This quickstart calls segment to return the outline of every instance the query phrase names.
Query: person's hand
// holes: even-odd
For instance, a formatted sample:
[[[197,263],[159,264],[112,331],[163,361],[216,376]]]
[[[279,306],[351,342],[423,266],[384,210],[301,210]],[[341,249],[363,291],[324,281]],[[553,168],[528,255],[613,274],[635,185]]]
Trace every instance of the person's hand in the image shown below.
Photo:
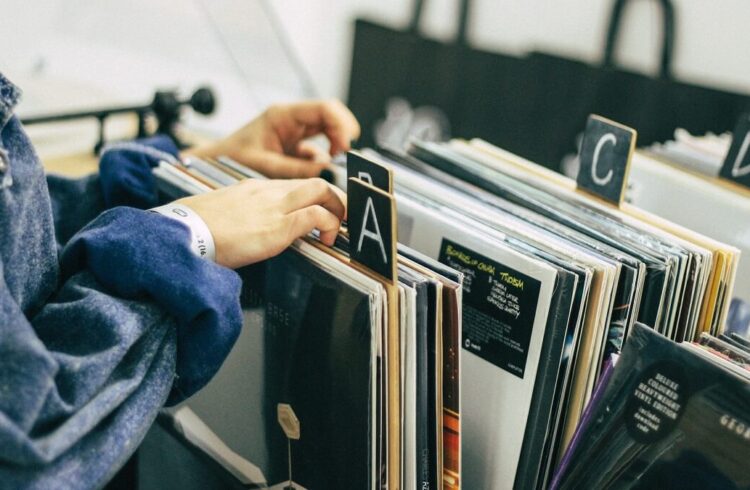
[[[336,100],[330,101],[310,101],[286,105],[275,105],[270,107],[261,115],[231,135],[216,142],[188,150],[185,154],[200,157],[210,157],[227,156],[271,178],[293,178],[316,177],[330,165],[330,156],[340,152],[349,150],[351,141],[359,138],[360,130],[358,122],[346,106]],[[330,143],[330,149],[328,153],[307,139],[319,134],[325,135]]]
[[[263,260],[279,254],[296,239],[318,228],[321,241],[329,246],[334,243],[342,220],[346,218],[346,200],[343,192],[320,178],[297,180],[262,180],[248,179],[233,185],[204,194],[184,198],[177,201],[189,207],[203,219],[213,236],[216,252],[216,262],[227,267],[236,268]]]

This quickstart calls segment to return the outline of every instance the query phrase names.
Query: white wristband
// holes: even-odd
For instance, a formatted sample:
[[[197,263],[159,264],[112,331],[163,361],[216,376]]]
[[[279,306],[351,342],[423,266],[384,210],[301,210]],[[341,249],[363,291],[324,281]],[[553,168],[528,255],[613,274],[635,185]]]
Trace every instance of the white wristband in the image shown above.
[[[212,234],[203,219],[189,207],[178,203],[170,203],[150,210],[181,222],[187,225],[191,233],[191,250],[200,257],[215,261],[215,246]]]

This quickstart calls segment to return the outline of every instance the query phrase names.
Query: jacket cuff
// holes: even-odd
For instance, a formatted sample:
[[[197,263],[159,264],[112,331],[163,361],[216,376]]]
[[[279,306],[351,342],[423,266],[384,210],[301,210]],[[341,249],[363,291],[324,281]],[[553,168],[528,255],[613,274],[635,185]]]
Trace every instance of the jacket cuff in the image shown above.
[[[186,225],[158,214],[124,207],[119,207],[103,213],[72,238],[63,251],[61,259],[61,271],[64,279],[83,269],[89,269],[99,282],[111,293],[127,299],[152,300],[174,316],[178,323],[176,376],[169,402],[175,403],[190,396],[207,383],[219,369],[239,335],[242,323],[240,301],[241,280],[235,271],[197,257],[190,248],[190,231]]]
[[[105,207],[128,206],[140,209],[147,209],[158,205],[158,193],[156,181],[151,171],[162,160],[173,161],[178,158],[179,150],[173,140],[165,135],[157,135],[152,137],[126,142],[118,142],[107,145],[100,154],[99,174]]]

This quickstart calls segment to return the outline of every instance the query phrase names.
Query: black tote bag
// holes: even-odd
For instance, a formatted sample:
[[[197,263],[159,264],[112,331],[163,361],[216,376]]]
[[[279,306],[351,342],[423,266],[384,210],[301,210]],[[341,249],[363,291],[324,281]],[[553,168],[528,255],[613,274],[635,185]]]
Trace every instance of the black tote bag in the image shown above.
[[[658,0],[663,22],[659,74],[654,77],[621,69],[614,63],[614,55],[623,12],[628,0],[614,0],[602,62],[599,66],[542,53],[531,53],[528,62],[533,64],[540,80],[554,80],[545,92],[537,89],[539,103],[547,108],[547,117],[539,123],[540,139],[543,143],[519,152],[528,158],[554,168],[568,155],[578,153],[576,144],[585,126],[587,116],[592,113],[599,114],[632,127],[638,131],[638,145],[642,146],[671,139],[676,128],[681,127],[694,134],[702,134],[710,131],[719,134],[733,129],[738,118],[750,108],[750,96],[676,81],[671,68],[674,47],[675,17],[674,8],[670,0]]]
[[[406,30],[399,30],[363,20],[356,21],[348,104],[362,125],[363,131],[359,143],[363,146],[404,144],[411,135],[430,140],[443,140],[452,137],[480,137],[497,142],[499,133],[512,140],[530,125],[534,97],[529,97],[524,87],[531,74],[525,59],[473,49],[466,42],[470,0],[460,0],[456,41],[446,43],[426,38],[419,33],[419,26],[425,1],[416,0],[411,24]],[[519,127],[519,120],[525,120]]]
[[[589,114],[598,113],[635,128],[639,132],[638,143],[642,145],[671,138],[675,128],[682,127],[695,134],[711,131],[717,133],[731,130],[740,114],[750,109],[750,96],[675,81],[670,70],[674,42],[674,8],[669,0],[659,0],[663,18],[663,41],[659,76],[653,77],[620,69],[612,62],[626,0],[614,0],[602,64],[592,64],[538,52],[522,57],[473,49],[466,42],[470,1],[462,0],[455,42],[445,43],[427,39],[418,33],[424,0],[416,0],[410,28],[398,30],[361,20],[356,23],[348,103],[363,126],[362,145],[399,144],[413,136],[437,140],[452,137],[479,137],[556,170],[565,156],[576,153],[576,142]]]

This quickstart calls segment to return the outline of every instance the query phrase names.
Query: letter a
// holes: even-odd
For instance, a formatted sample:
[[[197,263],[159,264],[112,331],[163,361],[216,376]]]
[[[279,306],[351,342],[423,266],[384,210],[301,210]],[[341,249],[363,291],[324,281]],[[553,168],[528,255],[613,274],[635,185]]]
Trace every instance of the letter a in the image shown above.
[[[384,245],[371,196],[368,197],[362,222],[362,227],[357,246],[357,252],[361,252],[364,238],[365,236],[370,239],[374,240],[378,243],[384,263],[387,263],[387,258]],[[375,232],[373,232],[367,229],[368,219],[371,215],[374,224]]]

